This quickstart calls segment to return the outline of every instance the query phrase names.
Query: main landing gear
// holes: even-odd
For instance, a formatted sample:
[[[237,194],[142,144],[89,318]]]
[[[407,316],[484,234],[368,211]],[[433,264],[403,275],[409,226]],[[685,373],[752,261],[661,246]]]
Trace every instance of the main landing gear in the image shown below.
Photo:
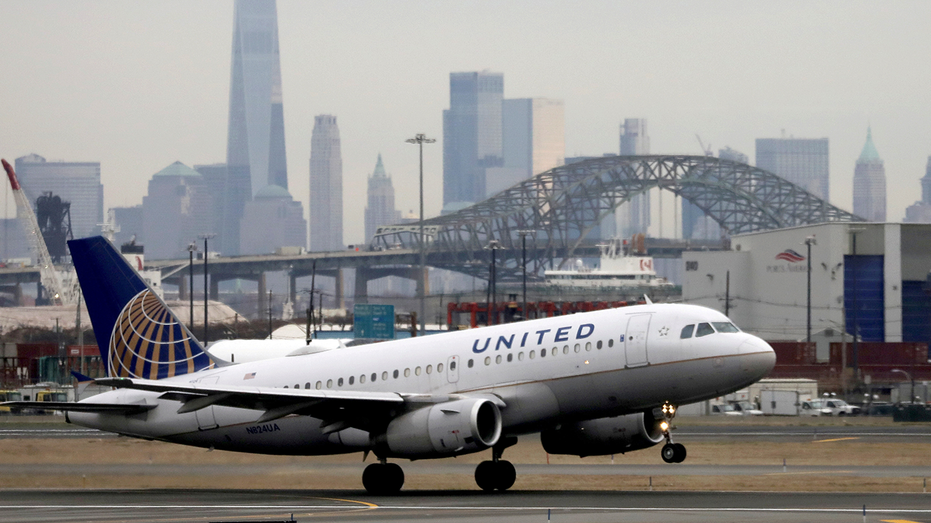
[[[666,443],[661,450],[661,457],[667,463],[681,463],[686,457],[686,449],[683,444],[673,443],[670,432],[672,426],[671,422],[675,415],[676,409],[673,405],[667,403],[662,406],[662,411],[664,416],[664,420],[661,425]]]
[[[505,449],[517,443],[517,438],[505,438],[492,448],[492,461],[482,461],[477,467],[475,471],[475,480],[478,486],[484,491],[489,492],[497,490],[502,492],[512,487],[516,479],[516,471],[513,465],[508,461],[500,459]]]
[[[368,465],[365,469],[362,476],[363,487],[371,494],[378,495],[389,495],[399,492],[404,482],[404,475],[403,471],[399,465],[392,463],[387,463],[385,459],[380,459],[380,462]]]

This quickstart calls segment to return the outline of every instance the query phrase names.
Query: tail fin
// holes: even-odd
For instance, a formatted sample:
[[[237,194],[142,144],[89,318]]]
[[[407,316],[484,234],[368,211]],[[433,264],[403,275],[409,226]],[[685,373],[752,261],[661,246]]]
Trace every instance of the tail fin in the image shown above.
[[[107,239],[97,236],[68,242],[74,264],[82,289],[97,340],[106,359],[108,377],[159,379],[191,373],[211,366],[210,359],[198,342],[167,306],[149,287]]]

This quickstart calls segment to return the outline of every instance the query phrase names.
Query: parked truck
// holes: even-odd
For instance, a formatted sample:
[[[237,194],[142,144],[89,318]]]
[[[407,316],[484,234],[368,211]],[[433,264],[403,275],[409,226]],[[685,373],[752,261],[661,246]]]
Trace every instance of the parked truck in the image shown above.
[[[761,409],[765,415],[797,416],[800,415],[800,409],[802,402],[801,394],[797,391],[767,390],[761,390]]]

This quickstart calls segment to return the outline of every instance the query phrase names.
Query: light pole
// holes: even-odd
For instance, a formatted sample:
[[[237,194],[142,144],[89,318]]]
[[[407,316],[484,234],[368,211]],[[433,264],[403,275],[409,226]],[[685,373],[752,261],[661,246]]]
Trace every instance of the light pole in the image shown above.
[[[208,240],[216,235],[214,234],[204,234],[199,236],[204,240],[204,323],[204,327],[203,346],[206,350],[208,342],[208,300],[209,296],[208,283],[208,261],[209,255],[208,244]]]
[[[420,272],[419,277],[423,283],[419,286],[420,312],[420,325],[421,335],[425,335],[425,289],[427,282],[427,278],[425,272],[425,247],[424,224],[424,201],[423,178],[423,143],[435,143],[435,139],[425,137],[424,133],[419,133],[414,136],[416,137],[405,140],[406,143],[418,144],[419,148],[419,229],[420,254],[419,258],[420,264]]]
[[[191,242],[188,247],[189,255],[189,325],[189,329],[193,334],[194,324],[193,301],[193,281],[194,269],[193,256],[197,248],[195,242]]]
[[[806,342],[810,344],[811,340],[812,321],[811,316],[811,274],[812,270],[811,251],[811,246],[817,244],[814,234],[807,237],[803,243],[807,246],[807,331]]]
[[[496,250],[503,248],[501,244],[498,240],[492,240],[483,248],[491,251],[491,262],[489,270],[489,290],[488,290],[490,298],[488,306],[488,325],[491,325],[491,319],[492,309],[494,308],[496,314]]]
[[[523,301],[523,319],[528,319],[527,284],[527,269],[526,246],[526,239],[527,235],[535,234],[535,230],[519,230],[517,231],[521,238],[522,246],[522,255],[523,279],[522,283]]]
[[[857,260],[857,235],[865,229],[862,228],[849,227],[847,232],[851,235],[852,243],[852,247],[851,264],[845,264],[845,273],[847,267],[851,267],[852,287],[852,310],[853,336],[852,363],[854,378],[859,381],[858,356],[859,345],[858,342],[859,338],[858,309],[858,273],[860,266]]]
[[[911,374],[903,370],[899,369],[892,369],[891,372],[896,373],[901,373],[905,375],[907,379],[911,382],[910,388],[910,392],[909,403],[914,403],[914,379]]]

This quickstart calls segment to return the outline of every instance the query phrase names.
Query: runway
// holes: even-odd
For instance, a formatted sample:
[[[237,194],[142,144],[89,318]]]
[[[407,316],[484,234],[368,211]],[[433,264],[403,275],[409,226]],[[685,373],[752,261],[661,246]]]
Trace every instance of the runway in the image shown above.
[[[798,418],[799,425],[753,425],[750,419],[744,423],[739,421],[729,425],[688,425],[688,420],[672,434],[676,437],[686,438],[693,441],[714,440],[724,438],[747,438],[758,440],[798,441],[839,437],[854,437],[862,439],[884,439],[893,438],[905,441],[931,441],[931,426],[924,424],[904,424],[900,426],[868,426],[856,425],[804,426],[805,418]],[[63,423],[55,423],[50,427],[46,425],[23,423],[8,422],[0,426],[0,439],[9,438],[116,438],[116,434]]]
[[[510,522],[717,522],[738,521],[789,522],[861,522],[866,507],[865,521],[931,522],[931,494],[869,494],[706,492],[547,492],[518,491],[490,495],[473,492],[425,492],[407,493],[394,497],[371,497],[360,491],[217,490],[191,490],[88,491],[82,490],[24,491],[0,491],[0,523],[66,521],[179,523],[213,521],[285,521],[293,517],[297,521],[329,520],[347,522],[427,520],[433,522],[505,521]]]

